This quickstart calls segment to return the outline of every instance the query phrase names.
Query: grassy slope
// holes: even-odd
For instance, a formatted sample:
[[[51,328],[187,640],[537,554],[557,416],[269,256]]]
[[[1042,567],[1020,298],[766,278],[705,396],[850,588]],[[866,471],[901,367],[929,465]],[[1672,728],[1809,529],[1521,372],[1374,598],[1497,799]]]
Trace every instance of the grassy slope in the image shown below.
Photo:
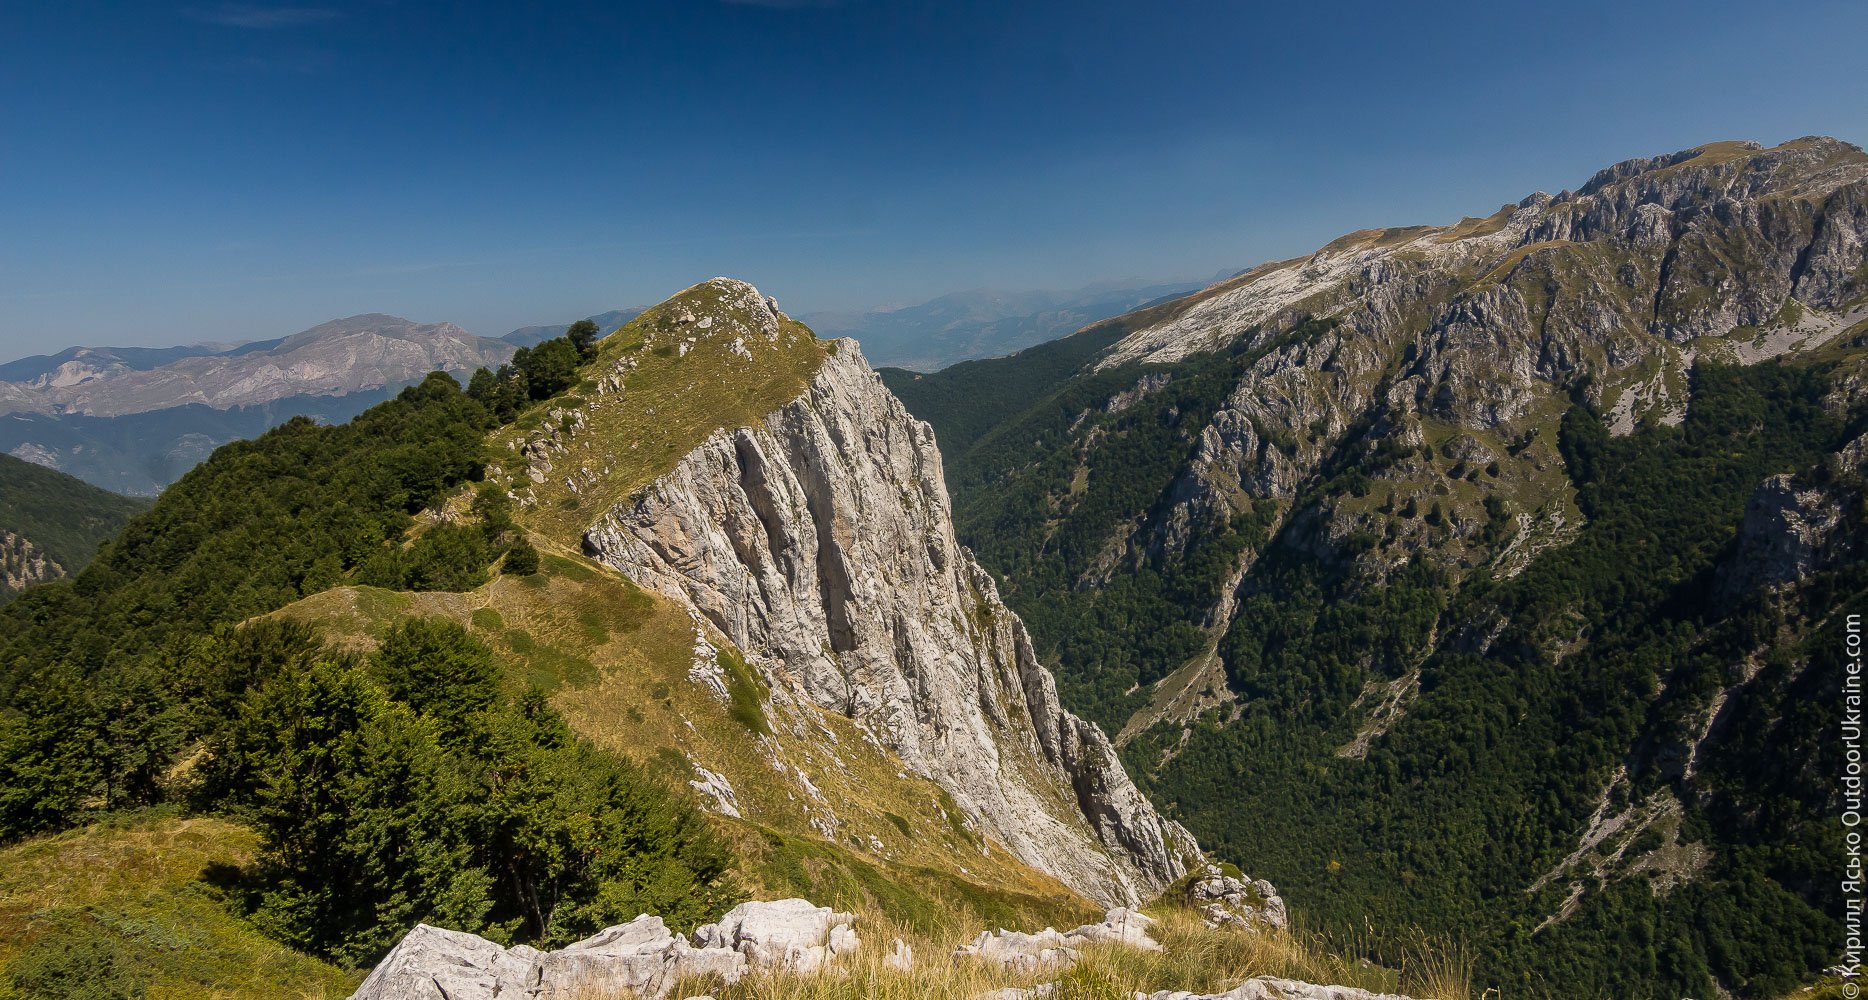
[[[488,479],[508,484],[522,499],[519,518],[545,556],[539,575],[523,578],[501,576],[471,593],[399,593],[355,586],[306,597],[279,614],[314,623],[330,638],[353,649],[368,649],[386,624],[406,615],[444,615],[462,622],[512,666],[515,683],[539,684],[578,731],[680,783],[696,778],[696,764],[729,779],[744,819],[720,821],[745,858],[740,875],[755,896],[805,895],[824,903],[879,906],[892,917],[927,926],[959,916],[1025,926],[1075,922],[1093,913],[1087,901],[974,834],[937,784],[908,774],[899,761],[840,715],[764,689],[723,636],[705,633],[729,671],[731,698],[720,702],[689,675],[697,640],[696,625],[683,608],[580,554],[582,532],[603,512],[662,475],[717,429],[750,425],[801,394],[832,344],[787,319],[774,341],[738,332],[751,324],[729,289],[709,282],[655,307],[602,341],[586,381],[569,395],[536,405],[492,437],[493,452],[514,457]],[[562,430],[544,483],[528,479],[518,447],[575,409],[585,422],[576,433]],[[623,372],[621,391],[597,392],[598,373]],[[676,320],[683,312],[715,321],[709,331]],[[591,471],[574,491],[564,479]],[[739,338],[751,359],[730,350]]]
[[[385,625],[407,615],[441,615],[461,621],[512,665],[514,682],[543,686],[576,730],[678,783],[694,779],[696,764],[728,778],[744,819],[719,821],[744,858],[739,876],[755,896],[806,895],[823,903],[877,906],[892,917],[926,926],[956,915],[1034,926],[1083,918],[1093,911],[1082,899],[959,824],[936,784],[907,774],[898,761],[840,715],[788,699],[770,700],[750,674],[732,666],[738,655],[720,635],[707,636],[728,668],[732,698],[723,702],[690,677],[696,627],[683,608],[600,565],[576,556],[548,553],[540,574],[522,579],[503,575],[475,592],[406,594],[367,588],[341,588],[310,597],[279,613],[314,624],[332,639],[352,649],[367,649]],[[835,838],[826,838],[814,823],[835,823]]]
[[[253,832],[222,820],[146,813],[129,815],[81,829],[0,848],[0,967],[45,934],[78,932],[98,935],[116,944],[146,983],[151,1000],[254,1000],[346,998],[361,978],[291,950],[267,938],[237,916],[214,883],[216,874],[249,863],[257,847]],[[11,1000],[5,974],[0,971],[0,996]]]
[[[91,560],[100,544],[115,536],[130,517],[146,508],[149,501],[120,495],[93,486],[68,475],[0,453],[0,529],[18,533],[43,550],[72,575]]]
[[[721,335],[728,322],[744,322],[713,283],[702,283],[649,310],[601,341],[598,357],[585,369],[590,376],[568,395],[536,405],[493,436],[493,454],[514,454],[511,463],[489,470],[489,479],[509,485],[534,504],[524,517],[529,526],[573,548],[595,517],[669,470],[717,429],[751,425],[801,394],[831,348],[802,325],[787,319],[774,342],[755,335],[742,337],[748,358],[731,351],[734,334]],[[580,410],[587,424],[582,432],[559,436],[567,451],[552,456],[553,471],[537,485],[526,478],[524,460],[514,453],[528,439],[571,410]],[[598,377],[613,370],[625,371],[621,392],[598,393]],[[675,320],[682,310],[721,323],[707,332]],[[572,491],[564,479],[585,470],[593,480]],[[681,343],[691,337],[693,346],[682,354]]]

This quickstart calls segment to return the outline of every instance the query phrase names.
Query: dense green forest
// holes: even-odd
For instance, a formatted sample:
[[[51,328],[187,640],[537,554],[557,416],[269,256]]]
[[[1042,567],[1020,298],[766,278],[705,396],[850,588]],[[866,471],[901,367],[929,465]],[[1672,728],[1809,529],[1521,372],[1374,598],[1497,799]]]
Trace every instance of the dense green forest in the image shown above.
[[[1822,623],[1830,610],[1868,599],[1868,574],[1858,564],[1820,575],[1785,598],[1721,591],[1747,498],[1764,478],[1781,471],[1830,476],[1823,459],[1863,427],[1823,409],[1824,370],[1778,364],[1696,368],[1688,421],[1611,438],[1601,414],[1578,402],[1560,424],[1561,449],[1588,523],[1573,543],[1547,551],[1509,581],[1475,574],[1460,580],[1422,561],[1371,584],[1348,559],[1317,559],[1312,513],[1380,473],[1381,448],[1345,448],[1300,490],[1287,518],[1254,506],[1219,535],[1196,540],[1185,560],[1146,556],[1099,578],[1096,560],[1109,539],[1146,522],[1193,445],[1191,438],[1250,356],[1233,351],[1159,368],[1168,385],[1117,414],[1096,407],[1149,369],[1127,368],[1061,381],[1035,371],[1033,402],[984,433],[963,426],[947,462],[961,536],[1000,577],[1073,708],[1117,729],[1146,697],[1145,687],[1196,649],[1195,617],[1242,548],[1262,549],[1219,650],[1239,712],[1208,713],[1184,738],[1178,725],[1159,725],[1124,748],[1131,772],[1209,847],[1277,884],[1302,917],[1338,934],[1377,930],[1374,951],[1396,957],[1414,930],[1471,942],[1483,984],[1520,996],[1706,996],[1713,978],[1750,996],[1772,996],[1806,980],[1836,940],[1839,903],[1829,877],[1840,829],[1822,818],[1830,792],[1818,778],[1840,767],[1819,737],[1836,722],[1829,699],[1840,669]],[[1364,720],[1360,694],[1418,669],[1418,696],[1364,758],[1339,753]],[[1650,816],[1642,835],[1613,842],[1547,881],[1606,796],[1608,811]],[[1718,738],[1683,772],[1713,698],[1726,696]],[[933,390],[916,400],[945,444],[952,415]],[[1572,880],[1584,885],[1574,916],[1539,927],[1564,906]],[[1862,536],[1859,508],[1847,530]]]
[[[105,491],[68,475],[0,453],[0,528],[24,537],[70,573],[77,573],[92,559],[100,545],[116,535],[133,515],[146,508],[149,502]],[[14,595],[0,587],[0,603]]]
[[[297,418],[253,440],[228,444],[168,489],[75,579],[36,587],[0,611],[0,842],[69,827],[110,812],[161,805],[225,814],[252,825],[261,836],[259,861],[236,880],[253,920],[281,941],[354,967],[372,962],[419,919],[503,939],[560,944],[648,910],[692,926],[729,903],[728,857],[687,799],[574,736],[538,691],[516,687],[493,656],[452,621],[412,619],[393,628],[367,659],[333,652],[305,628],[255,619],[307,595],[350,582],[410,589],[472,589],[494,572],[535,573],[539,561],[494,490],[479,489],[461,521],[428,524],[415,514],[481,478],[486,433],[523,408],[573,386],[595,331],[579,329],[530,350],[500,371],[477,374],[469,392],[441,372],[337,427]]]

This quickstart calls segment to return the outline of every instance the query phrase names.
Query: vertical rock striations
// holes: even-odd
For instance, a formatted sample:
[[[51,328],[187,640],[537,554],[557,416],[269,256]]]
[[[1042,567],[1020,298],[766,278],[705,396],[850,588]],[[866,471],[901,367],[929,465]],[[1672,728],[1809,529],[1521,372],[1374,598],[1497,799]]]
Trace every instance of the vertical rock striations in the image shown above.
[[[939,455],[929,426],[911,417],[871,370],[852,340],[837,341],[804,394],[753,426],[718,430],[650,486],[604,513],[583,538],[590,555],[658,591],[687,602],[778,682],[792,684],[812,701],[852,718],[914,771],[939,783],[968,818],[1019,858],[1102,903],[1129,903],[1156,893],[1182,875],[1199,850],[1185,829],[1160,817],[1123,771],[1104,732],[1061,708],[1051,674],[1037,661],[1022,623],[1001,602],[992,580],[955,540]]]

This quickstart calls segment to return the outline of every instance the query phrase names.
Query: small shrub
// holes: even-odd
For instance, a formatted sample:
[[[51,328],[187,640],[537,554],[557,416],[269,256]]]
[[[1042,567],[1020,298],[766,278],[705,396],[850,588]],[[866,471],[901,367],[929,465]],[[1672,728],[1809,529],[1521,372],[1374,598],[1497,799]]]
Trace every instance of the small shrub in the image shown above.
[[[526,539],[518,539],[507,551],[501,565],[501,572],[508,574],[522,576],[536,574],[539,570],[539,552]]]

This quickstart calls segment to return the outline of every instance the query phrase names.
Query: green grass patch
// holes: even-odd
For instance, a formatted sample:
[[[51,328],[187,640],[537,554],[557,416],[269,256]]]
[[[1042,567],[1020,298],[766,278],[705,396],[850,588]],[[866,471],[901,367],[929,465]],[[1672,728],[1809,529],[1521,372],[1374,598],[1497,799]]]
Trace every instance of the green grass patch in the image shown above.
[[[727,684],[730,698],[729,715],[751,732],[758,735],[770,735],[772,731],[764,710],[764,703],[767,693],[765,687],[753,674],[736,649],[730,646],[718,650],[718,659],[727,674]]]

